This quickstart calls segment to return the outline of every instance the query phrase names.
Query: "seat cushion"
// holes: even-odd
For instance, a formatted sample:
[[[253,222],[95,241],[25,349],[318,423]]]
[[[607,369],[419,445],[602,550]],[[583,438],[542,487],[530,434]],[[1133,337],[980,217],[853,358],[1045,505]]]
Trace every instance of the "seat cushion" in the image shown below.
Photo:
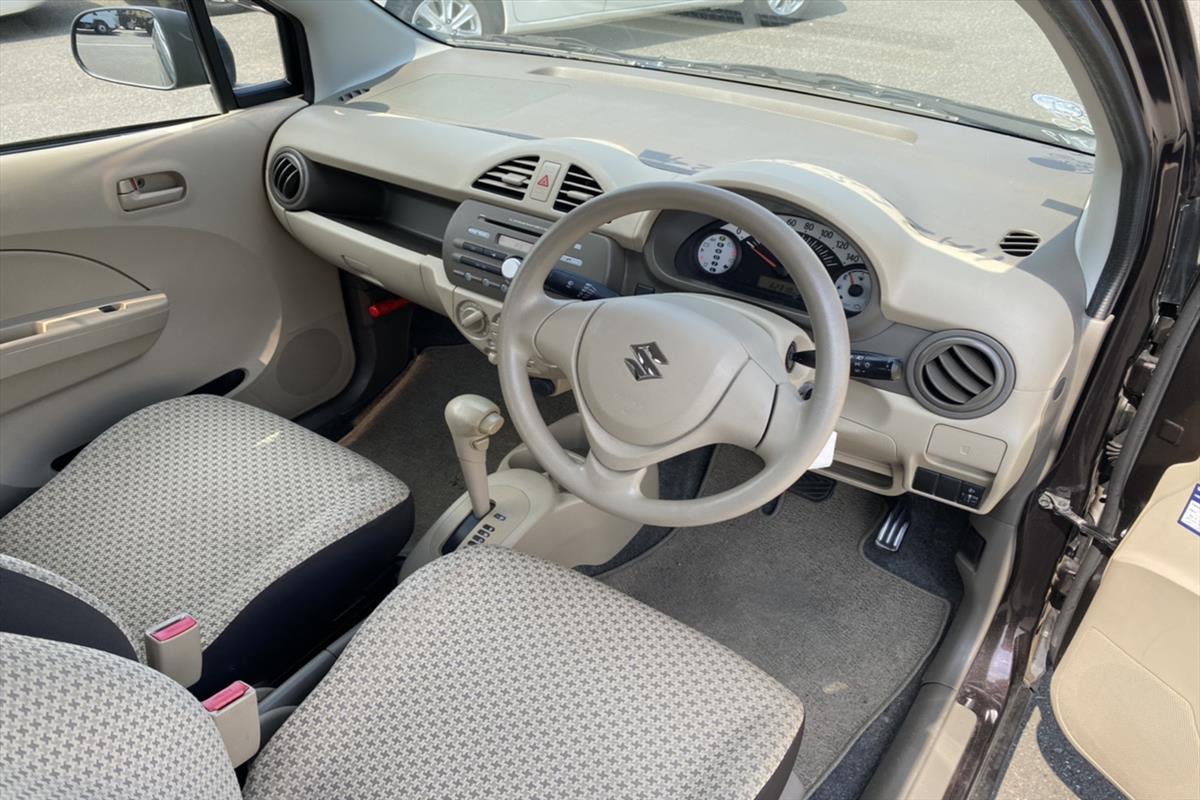
[[[64,800],[70,798],[141,800],[188,798],[195,800],[234,800],[240,796],[238,782],[221,737],[212,720],[193,697],[168,678],[130,660],[85,647],[0,632],[0,797],[24,800]]]
[[[141,657],[143,630],[184,611],[198,619],[206,657],[202,692],[233,676],[251,681],[265,679],[240,651],[258,641],[290,641],[319,624],[306,616],[341,601],[389,567],[410,533],[412,511],[407,486],[371,462],[272,413],[223,397],[196,395],[161,402],[129,416],[98,437],[57,476],[0,521],[0,552],[50,570],[98,599]]]
[[[569,798],[758,798],[770,783],[778,794],[793,759],[803,721],[803,706],[793,693],[733,652],[690,628],[586,576],[539,559],[502,548],[478,546],[439,559],[410,576],[372,614],[331,671],[263,750],[252,768],[244,794],[249,798],[406,797]]]

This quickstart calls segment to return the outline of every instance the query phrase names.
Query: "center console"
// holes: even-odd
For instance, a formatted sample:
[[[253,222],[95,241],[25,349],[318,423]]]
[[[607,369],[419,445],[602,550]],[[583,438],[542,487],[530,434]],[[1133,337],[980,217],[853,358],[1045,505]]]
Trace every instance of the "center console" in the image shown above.
[[[468,199],[458,206],[445,231],[443,242],[443,262],[447,278],[453,284],[502,302],[519,265],[551,223],[544,219]],[[619,286],[622,263],[620,248],[610,238],[594,233],[586,236],[558,259],[560,266],[547,282],[547,289],[556,293],[583,299],[605,296]]]

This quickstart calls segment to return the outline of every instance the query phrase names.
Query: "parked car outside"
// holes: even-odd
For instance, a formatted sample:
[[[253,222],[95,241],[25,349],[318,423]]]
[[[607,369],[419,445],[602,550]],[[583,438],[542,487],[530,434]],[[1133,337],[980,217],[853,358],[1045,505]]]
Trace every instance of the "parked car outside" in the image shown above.
[[[414,26],[437,34],[466,38],[547,31],[666,13],[728,7],[740,11],[747,22],[754,22],[760,19],[782,22],[802,19],[810,4],[809,0],[376,0],[390,12]]]
[[[45,0],[0,0],[0,17],[18,14],[32,9],[42,4]]]

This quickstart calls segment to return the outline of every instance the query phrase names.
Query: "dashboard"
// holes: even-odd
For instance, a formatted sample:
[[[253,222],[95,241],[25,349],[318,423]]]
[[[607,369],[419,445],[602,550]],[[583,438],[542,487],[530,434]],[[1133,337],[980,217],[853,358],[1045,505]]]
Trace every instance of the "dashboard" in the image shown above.
[[[448,50],[419,59],[405,69],[294,114],[275,134],[264,177],[273,210],[294,237],[333,264],[449,317],[473,345],[493,359],[505,295],[521,259],[555,220],[592,196],[645,181],[700,181],[744,194],[780,216],[816,252],[842,302],[855,355],[832,467],[825,474],[883,494],[914,492],[979,513],[990,511],[1028,466],[1040,436],[1083,375],[1074,362],[1088,286],[1071,242],[1090,188],[1089,163],[1041,144],[882,109],[869,108],[758,87],[716,97],[703,79],[674,75],[639,76],[608,65],[558,64],[532,56]],[[738,298],[807,325],[804,300],[770,251],[748,233],[720,219],[664,208],[616,219],[585,237],[562,255],[546,291],[577,298],[687,291]],[[720,118],[730,104],[738,108],[738,130],[661,124],[664,118]],[[299,197],[283,193],[272,182],[287,157],[302,175]],[[1003,247],[1007,230],[1033,236],[1034,250],[1015,255]],[[532,359],[530,375],[559,381],[555,366]],[[453,99],[486,95],[490,102],[475,107]]]

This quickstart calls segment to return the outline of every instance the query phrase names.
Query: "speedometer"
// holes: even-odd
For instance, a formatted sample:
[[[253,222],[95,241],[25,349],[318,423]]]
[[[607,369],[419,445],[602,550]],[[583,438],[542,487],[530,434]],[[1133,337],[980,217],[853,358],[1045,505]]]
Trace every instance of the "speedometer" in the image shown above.
[[[865,268],[863,256],[848,239],[835,229],[819,221],[798,215],[780,214],[780,218],[803,238],[837,282],[837,288],[847,315],[852,316],[864,310],[871,300],[872,290],[871,273]]]

